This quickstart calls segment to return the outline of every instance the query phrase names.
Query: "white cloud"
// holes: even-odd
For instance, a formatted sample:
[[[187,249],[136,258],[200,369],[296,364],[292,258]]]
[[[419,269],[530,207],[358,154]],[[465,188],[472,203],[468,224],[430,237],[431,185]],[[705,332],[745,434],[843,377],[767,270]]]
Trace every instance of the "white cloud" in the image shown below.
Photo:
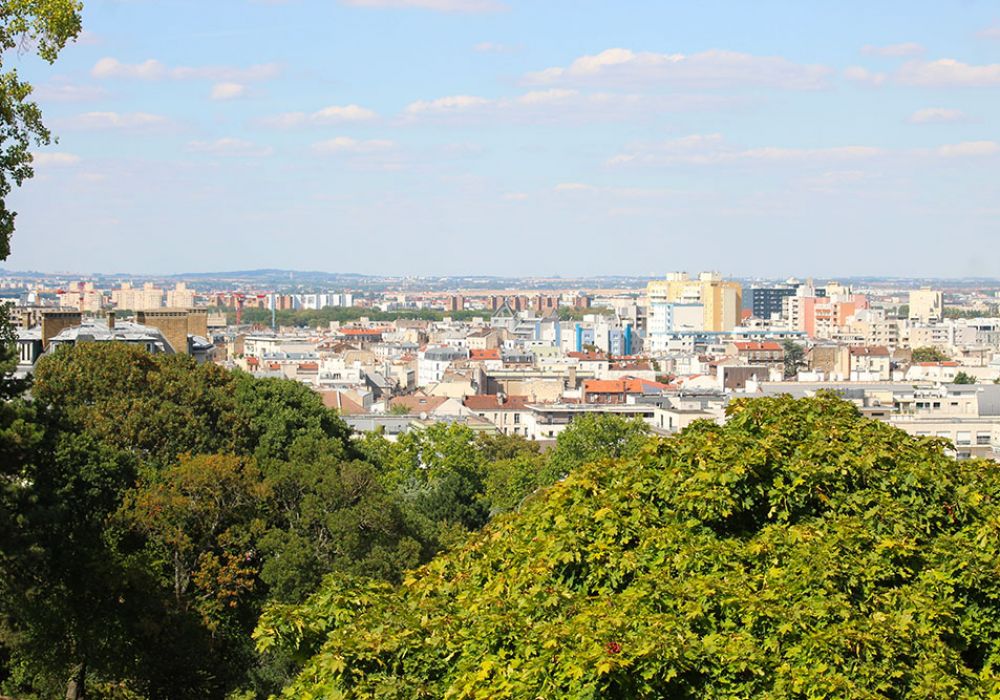
[[[291,128],[305,126],[316,126],[343,123],[367,121],[375,119],[378,115],[373,111],[354,104],[343,106],[329,106],[312,113],[298,112],[290,112],[263,119],[262,124],[277,128]]]
[[[211,99],[221,101],[238,99],[245,96],[247,92],[246,86],[240,83],[230,82],[221,82],[214,85],[211,92]]]
[[[168,126],[171,122],[166,116],[140,112],[128,113],[106,112],[88,112],[73,117],[64,122],[71,128],[90,130],[119,129],[127,130],[156,128]]]
[[[509,53],[517,50],[517,47],[511,45],[495,42],[485,41],[487,42],[480,42],[473,47],[475,51],[482,53]]]
[[[989,39],[1000,40],[1000,25],[997,25],[984,29],[977,34],[980,38]]]
[[[422,9],[443,12],[476,13],[501,11],[507,9],[506,5],[495,0],[341,0],[342,4],[355,7],[406,9]]]
[[[73,102],[79,102],[94,101],[106,97],[108,93],[102,86],[77,84],[64,81],[55,81],[39,86],[35,91],[35,96],[42,101]]]
[[[935,152],[939,156],[947,158],[991,156],[1000,154],[1000,144],[993,141],[968,141],[960,143],[940,146]]]
[[[189,143],[187,149],[191,152],[223,156],[242,157],[261,157],[271,155],[274,150],[268,146],[260,146],[248,141],[235,138],[226,137],[213,141],[193,141]]]
[[[845,186],[854,185],[870,179],[870,174],[860,170],[841,170],[825,172],[817,176],[804,179],[803,184],[811,191],[823,193],[833,193],[841,191]]]
[[[952,59],[940,59],[933,61],[911,61],[902,66],[895,77],[898,81],[907,85],[933,87],[966,86],[971,87],[996,86],[1000,84],[1000,64],[978,65],[971,65]]]
[[[870,71],[866,68],[858,66],[851,66],[843,70],[843,74],[846,79],[851,81],[875,86],[883,84],[888,78],[887,74],[883,73]]]
[[[192,67],[182,66],[170,67],[155,59],[150,59],[140,63],[132,64],[124,63],[115,58],[106,57],[97,61],[91,70],[93,76],[99,78],[119,78],[145,80],[208,80],[222,82],[245,82],[275,79],[281,72],[280,66],[274,63],[260,64],[242,68],[226,66],[210,66]]]
[[[561,89],[547,89],[549,90],[531,91],[521,95],[516,99],[519,103],[528,105],[560,103],[576,97],[580,94],[577,90]]]
[[[511,192],[503,194],[503,199],[506,201],[524,201],[529,199],[529,194],[522,192]]]
[[[563,82],[621,84],[650,83],[660,85],[682,85],[701,89],[736,86],[762,86],[792,89],[813,89],[822,87],[831,70],[823,66],[797,64],[778,56],[758,56],[733,51],[711,50],[689,55],[631,51],[623,48],[612,48],[595,55],[581,56],[566,67],[554,67],[526,75],[526,81],[533,84],[549,84]]]
[[[870,55],[876,55],[886,57],[906,57],[920,55],[924,53],[925,49],[922,45],[912,42],[907,42],[881,46],[867,45],[862,48],[862,53]]]
[[[956,109],[938,108],[923,108],[917,110],[909,117],[908,121],[913,124],[939,124],[960,122],[966,119],[966,115],[961,111]]]
[[[557,192],[592,192],[596,190],[594,186],[583,183],[575,182],[570,182],[568,183],[558,183],[553,189]]]
[[[416,101],[407,106],[404,111],[408,115],[452,113],[487,106],[496,102],[482,97],[466,95],[457,95],[444,97],[428,101]]]
[[[74,166],[80,163],[81,159],[78,155],[62,152],[36,152],[32,154],[32,165],[39,167],[63,167]]]
[[[80,45],[96,46],[104,43],[103,37],[93,32],[83,29],[77,36],[73,42]]]
[[[672,165],[679,164],[702,165],[751,163],[802,163],[800,164],[850,161],[866,159],[884,154],[884,149],[857,145],[820,148],[791,148],[781,147],[737,148],[727,144],[720,134],[693,135],[653,145],[634,148],[608,160],[608,164],[614,166],[637,165]]]
[[[358,140],[348,137],[338,137],[315,143],[312,147],[315,152],[325,154],[366,154],[384,152],[392,149],[396,146],[393,141],[380,139],[366,140]]]
[[[739,101],[735,98],[709,95],[649,95],[603,92],[583,93],[579,89],[553,88],[529,91],[513,97],[492,98],[470,95],[457,95],[413,102],[403,110],[403,119],[410,121],[428,121],[463,122],[487,120],[493,122],[538,124],[546,121],[560,124],[642,118],[665,112],[726,108]]]

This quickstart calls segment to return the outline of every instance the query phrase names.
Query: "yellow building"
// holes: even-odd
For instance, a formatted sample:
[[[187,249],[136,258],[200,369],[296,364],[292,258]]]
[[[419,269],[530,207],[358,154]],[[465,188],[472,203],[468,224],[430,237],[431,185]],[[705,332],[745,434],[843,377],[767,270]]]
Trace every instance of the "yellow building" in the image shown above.
[[[926,288],[909,292],[909,320],[926,323],[943,320],[943,295],[941,291]]]
[[[660,333],[675,330],[670,320],[658,316],[674,316],[680,307],[690,311],[694,307],[701,306],[702,328],[694,330],[717,332],[729,331],[738,326],[741,320],[742,298],[742,286],[736,282],[723,280],[719,273],[702,273],[696,278],[692,278],[686,273],[669,273],[666,280],[650,282],[647,287],[647,301],[650,311],[650,320]],[[663,305],[671,305],[671,309],[664,309]]]

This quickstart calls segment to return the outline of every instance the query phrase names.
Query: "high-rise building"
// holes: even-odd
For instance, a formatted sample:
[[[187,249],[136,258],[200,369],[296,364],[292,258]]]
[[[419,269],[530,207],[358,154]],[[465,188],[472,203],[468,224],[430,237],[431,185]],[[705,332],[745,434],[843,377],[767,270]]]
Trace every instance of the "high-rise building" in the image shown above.
[[[770,320],[776,316],[780,316],[782,312],[782,300],[787,297],[794,296],[796,292],[796,286],[789,284],[765,287],[752,287],[750,291],[750,307],[754,316],[763,320]]]
[[[693,329],[714,332],[722,332],[731,330],[739,324],[741,316],[742,300],[742,286],[736,282],[724,280],[718,272],[701,273],[697,278],[692,278],[686,273],[670,273],[664,281],[652,281],[647,287],[647,298],[650,304],[650,312],[652,316],[654,303],[660,306],[661,312],[663,303],[684,306],[700,306],[702,314],[701,328]]]
[[[464,310],[465,304],[465,300],[463,296],[459,294],[454,294],[449,296],[447,303],[447,311],[451,312],[455,312]]]
[[[186,283],[182,282],[178,282],[173,290],[166,291],[166,306],[173,308],[190,308],[195,306],[195,294],[194,290],[187,288]]]
[[[144,310],[158,309],[163,307],[163,290],[156,288],[152,283],[146,282],[141,289],[134,288],[130,283],[122,283],[120,290],[113,290],[111,295],[113,304],[119,309],[125,309],[137,311]]]
[[[925,323],[943,320],[943,292],[926,288],[922,289],[911,291],[909,295],[909,319]]]

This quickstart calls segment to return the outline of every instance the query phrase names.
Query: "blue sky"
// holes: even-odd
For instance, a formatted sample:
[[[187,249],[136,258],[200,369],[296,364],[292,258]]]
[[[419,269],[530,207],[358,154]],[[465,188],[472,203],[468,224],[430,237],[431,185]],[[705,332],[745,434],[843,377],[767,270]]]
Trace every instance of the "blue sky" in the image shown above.
[[[28,56],[6,60],[37,85],[37,98],[60,142],[37,153],[36,177],[10,199],[19,213],[11,269],[156,273],[278,267],[378,274],[659,274],[672,269],[717,269],[733,275],[1000,275],[1000,7],[994,2],[831,2],[602,0],[85,0],[84,35],[50,67]]]

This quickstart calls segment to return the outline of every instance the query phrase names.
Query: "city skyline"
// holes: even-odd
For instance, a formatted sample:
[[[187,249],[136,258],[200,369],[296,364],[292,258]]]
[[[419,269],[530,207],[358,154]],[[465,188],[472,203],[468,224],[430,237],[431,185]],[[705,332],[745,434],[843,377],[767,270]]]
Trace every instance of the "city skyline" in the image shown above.
[[[371,275],[658,275],[660,270],[711,267],[736,276],[781,278],[786,270],[833,278],[878,274],[905,277],[1000,277],[987,251],[998,233],[1000,187],[991,175],[1000,163],[1000,11],[983,2],[943,8],[934,3],[844,3],[832,9],[773,2],[738,8],[722,2],[682,8],[642,2],[524,2],[492,0],[371,0],[155,4],[104,0],[87,3],[83,36],[51,69],[24,55],[17,60],[61,143],[38,152],[35,178],[9,198],[20,217],[6,268],[156,274],[261,268],[332,269]]]

